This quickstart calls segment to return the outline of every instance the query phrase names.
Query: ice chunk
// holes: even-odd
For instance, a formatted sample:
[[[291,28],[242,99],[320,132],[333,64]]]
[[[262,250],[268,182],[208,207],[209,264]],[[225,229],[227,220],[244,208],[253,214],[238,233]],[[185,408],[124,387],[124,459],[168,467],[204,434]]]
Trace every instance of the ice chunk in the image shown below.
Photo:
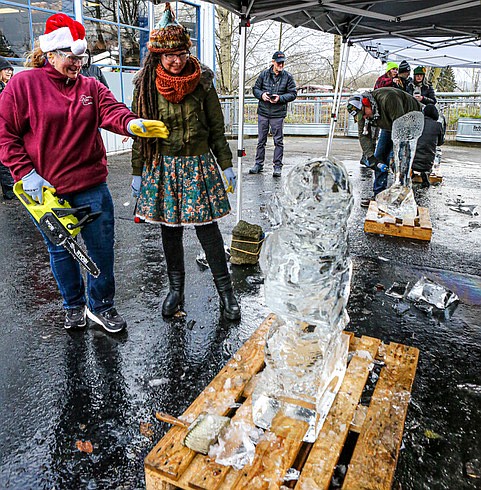
[[[380,210],[390,215],[401,219],[414,218],[417,216],[417,207],[412,189],[411,174],[411,168],[415,153],[418,138],[421,136],[424,125],[424,117],[422,113],[417,111],[413,111],[408,113],[394,121],[392,127],[392,139],[393,143],[394,159],[393,171],[394,175],[394,181],[391,187],[379,193],[376,197],[376,201]]]
[[[407,284],[401,284],[397,282],[394,282],[391,286],[385,293],[387,295],[396,298],[400,299],[404,297],[406,293],[409,283]]]
[[[408,299],[416,303],[432,305],[441,310],[445,309],[454,302],[459,300],[457,295],[443,286],[423,276],[421,279],[419,279],[410,291],[407,296]]]
[[[214,459],[218,463],[227,466],[232,466],[235,470],[240,470],[246,465],[252,463],[255,455],[255,447],[263,433],[263,431],[248,423],[242,420],[237,420],[233,419],[228,427],[220,434],[216,444],[212,445],[209,450],[209,456]]]

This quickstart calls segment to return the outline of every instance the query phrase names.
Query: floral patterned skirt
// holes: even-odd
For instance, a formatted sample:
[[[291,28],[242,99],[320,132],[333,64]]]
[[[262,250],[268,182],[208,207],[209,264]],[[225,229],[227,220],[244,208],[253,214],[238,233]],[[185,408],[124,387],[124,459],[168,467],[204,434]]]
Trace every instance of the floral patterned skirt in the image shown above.
[[[154,222],[174,226],[178,226],[190,224],[208,224],[228,214],[231,209],[219,169],[212,156],[209,152],[199,156],[160,156],[158,161],[153,162],[148,170],[144,165],[140,195],[137,202],[136,215],[147,222]]]

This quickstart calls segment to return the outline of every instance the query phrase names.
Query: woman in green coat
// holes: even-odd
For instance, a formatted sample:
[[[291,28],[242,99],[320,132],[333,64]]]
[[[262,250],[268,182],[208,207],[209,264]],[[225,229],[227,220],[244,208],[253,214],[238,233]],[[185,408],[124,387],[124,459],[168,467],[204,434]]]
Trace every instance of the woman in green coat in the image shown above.
[[[235,189],[236,178],[232,168],[232,155],[224,133],[224,121],[219,100],[213,84],[213,72],[188,53],[192,43],[186,31],[176,20],[168,2],[162,19],[151,33],[145,62],[135,81],[133,111],[143,118],[162,120],[169,131],[169,138],[162,138],[135,140],[132,152],[133,177],[132,186],[134,196],[138,197],[137,216],[145,221],[160,223],[170,288],[162,307],[163,316],[173,316],[183,304],[185,275],[183,245],[183,229],[185,225],[194,225],[196,233],[206,255],[220,299],[221,312],[227,320],[240,320],[240,308],[234,295],[226,260],[223,240],[216,221],[230,212],[230,206],[219,168],[223,171],[229,186]]]

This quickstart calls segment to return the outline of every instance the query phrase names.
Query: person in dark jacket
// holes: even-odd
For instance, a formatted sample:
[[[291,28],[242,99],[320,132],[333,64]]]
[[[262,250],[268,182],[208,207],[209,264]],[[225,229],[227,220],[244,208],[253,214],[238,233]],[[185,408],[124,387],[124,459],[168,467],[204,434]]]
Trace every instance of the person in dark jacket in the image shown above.
[[[412,83],[412,79],[410,76],[411,68],[409,64],[406,60],[403,60],[399,65],[398,74],[399,80],[400,82],[399,87],[406,91],[410,83]]]
[[[108,84],[103,73],[100,68],[96,65],[92,65],[92,59],[91,54],[89,49],[84,53],[88,55],[87,63],[82,68],[80,74],[84,76],[91,77],[95,78],[105,86],[109,88]]]
[[[281,51],[277,51],[273,54],[271,67],[261,72],[253,88],[253,94],[259,100],[257,112],[258,116],[258,141],[256,153],[255,164],[249,171],[250,174],[257,174],[263,171],[265,156],[265,147],[270,126],[273,137],[275,149],[274,148],[273,163],[274,167],[273,176],[280,177],[283,163],[283,130],[284,120],[287,114],[287,104],[297,98],[297,91],[295,82],[291,74],[284,70],[285,54]]]
[[[14,182],[13,178],[8,168],[0,162],[0,180],[3,196],[5,200],[12,200],[15,196],[13,192],[13,188]],[[6,86],[6,85],[13,75],[13,67],[8,60],[3,57],[0,57],[0,95]]]
[[[148,222],[160,224],[163,248],[169,282],[169,291],[162,305],[162,315],[172,317],[179,311],[184,301],[185,272],[183,238],[184,226],[193,225],[210,267],[219,297],[222,316],[228,320],[240,320],[241,310],[234,293],[226,259],[224,243],[217,221],[231,212],[227,192],[230,186],[234,192],[237,179],[232,167],[232,153],[224,133],[224,120],[221,106],[214,85],[214,73],[188,52],[192,44],[186,29],[176,21],[172,7],[168,2],[159,22],[151,32],[147,54],[142,68],[134,80],[133,110],[140,115],[154,115],[163,121],[170,132],[168,139],[153,139],[134,142],[132,153],[133,178],[132,187],[133,196],[137,198],[137,217]],[[224,189],[221,170],[229,187]]]
[[[375,174],[373,189],[374,196],[387,188],[389,156],[393,148],[393,142],[391,136],[393,122],[400,117],[412,111],[421,111],[422,107],[420,103],[407,93],[392,87],[388,87],[354,95],[349,100],[347,106],[348,111],[358,123],[359,140],[363,152]],[[376,146],[373,138],[373,134],[376,127],[382,130]],[[370,199],[363,199],[360,206],[368,206]]]
[[[412,169],[421,173],[423,187],[429,187],[429,178],[433,165],[437,146],[441,146],[444,142],[444,130],[442,124],[438,121],[439,117],[439,113],[437,109],[433,104],[425,105],[423,112],[424,114],[424,126],[422,134],[417,143],[416,151],[412,165]]]
[[[426,72],[426,68],[422,66],[419,66],[414,69],[414,80],[409,84],[407,88],[407,92],[413,96],[421,103],[425,105],[432,104],[436,104],[437,101],[434,90],[431,84],[426,80],[425,76]]]

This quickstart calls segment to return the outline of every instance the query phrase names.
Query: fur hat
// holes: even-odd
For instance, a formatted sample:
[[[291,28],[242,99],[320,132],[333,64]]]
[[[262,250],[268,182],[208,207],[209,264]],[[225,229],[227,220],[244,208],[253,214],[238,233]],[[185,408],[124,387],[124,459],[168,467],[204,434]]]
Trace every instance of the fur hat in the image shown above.
[[[392,69],[397,69],[398,67],[398,63],[394,62],[390,61],[392,62],[387,62],[386,69],[386,73],[390,71]]]
[[[415,68],[413,74],[414,72],[414,75],[420,74],[425,75],[426,71],[426,68],[422,66],[419,66]]]
[[[39,36],[40,49],[45,53],[59,49],[70,49],[73,54],[78,55],[84,54],[87,47],[87,43],[85,39],[85,29],[83,25],[62,13],[58,13],[49,17],[46,22],[45,34]]]
[[[192,46],[192,43],[186,29],[175,20],[175,14],[172,9],[169,2],[167,2],[163,16],[151,32],[149,41],[147,46],[150,51],[156,53],[168,53],[184,49],[187,50]]]
[[[399,73],[411,72],[411,68],[409,64],[406,60],[403,60],[399,65],[399,70],[398,68]]]
[[[0,56],[0,71],[2,70],[9,69],[13,69],[13,67],[8,60],[3,57]]]

